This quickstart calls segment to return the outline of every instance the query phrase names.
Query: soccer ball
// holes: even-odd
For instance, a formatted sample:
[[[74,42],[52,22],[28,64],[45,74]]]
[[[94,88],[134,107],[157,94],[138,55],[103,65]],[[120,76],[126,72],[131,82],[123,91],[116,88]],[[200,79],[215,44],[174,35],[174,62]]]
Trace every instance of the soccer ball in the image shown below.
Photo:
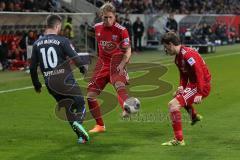
[[[138,112],[140,108],[140,102],[137,98],[131,97],[127,99],[126,99],[123,105],[125,111],[130,114],[134,114]]]

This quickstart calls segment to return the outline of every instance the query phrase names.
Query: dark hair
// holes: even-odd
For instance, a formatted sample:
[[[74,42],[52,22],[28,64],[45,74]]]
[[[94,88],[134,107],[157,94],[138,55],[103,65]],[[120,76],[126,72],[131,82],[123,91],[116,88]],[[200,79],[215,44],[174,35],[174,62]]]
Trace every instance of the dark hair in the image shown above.
[[[170,44],[171,43],[176,46],[181,44],[181,42],[179,36],[174,32],[167,32],[169,33],[165,33],[162,38],[161,41],[162,45],[163,43],[167,44]]]
[[[62,18],[58,15],[52,14],[53,15],[49,15],[46,20],[47,29],[48,28],[53,28],[58,24],[62,22]]]

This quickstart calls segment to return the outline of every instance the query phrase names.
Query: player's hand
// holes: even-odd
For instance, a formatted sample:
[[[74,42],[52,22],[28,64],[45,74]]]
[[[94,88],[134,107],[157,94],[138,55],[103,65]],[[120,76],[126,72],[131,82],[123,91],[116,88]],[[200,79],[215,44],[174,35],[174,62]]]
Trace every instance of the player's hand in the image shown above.
[[[179,86],[177,90],[177,92],[176,90],[173,94],[173,97],[176,97],[176,95],[181,94],[185,91],[184,90],[183,86]]]
[[[125,73],[125,68],[124,70],[125,66],[126,65],[124,65],[121,63],[120,63],[117,68],[117,72],[118,71],[120,75],[124,75]]]
[[[34,88],[36,92],[37,93],[41,93],[41,91],[42,85],[39,81],[38,84],[34,86]]]
[[[176,96],[177,94],[181,94],[185,91],[184,90],[183,86],[179,86],[176,92]]]
[[[202,102],[202,96],[200,95],[196,96],[194,99],[194,103],[199,104]]]
[[[39,89],[35,89],[36,93],[41,93],[41,88]]]
[[[88,65],[84,65],[80,67],[79,66],[80,73],[84,74],[83,75],[84,77],[87,73],[88,67]]]

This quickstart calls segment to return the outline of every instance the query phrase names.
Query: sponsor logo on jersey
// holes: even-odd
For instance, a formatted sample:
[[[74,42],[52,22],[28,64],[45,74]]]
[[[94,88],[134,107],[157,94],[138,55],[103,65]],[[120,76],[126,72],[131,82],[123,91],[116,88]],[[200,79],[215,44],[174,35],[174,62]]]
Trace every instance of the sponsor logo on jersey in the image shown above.
[[[100,41],[100,45],[103,47],[104,47],[110,44],[112,42],[110,41]]]
[[[189,64],[190,65],[192,66],[196,63],[193,57],[189,58],[187,61]]]
[[[111,41],[100,41],[100,45],[102,46],[103,50],[107,52],[111,52],[115,50],[117,48],[117,44]]]

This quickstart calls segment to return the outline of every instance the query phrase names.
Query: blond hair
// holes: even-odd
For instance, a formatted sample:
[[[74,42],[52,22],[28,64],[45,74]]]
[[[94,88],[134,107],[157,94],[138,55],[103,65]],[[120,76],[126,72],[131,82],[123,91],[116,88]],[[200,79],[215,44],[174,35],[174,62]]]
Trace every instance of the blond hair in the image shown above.
[[[104,14],[102,13],[111,12],[115,14],[116,13],[116,9],[112,3],[111,2],[107,2],[100,8],[100,12],[102,16]]]

